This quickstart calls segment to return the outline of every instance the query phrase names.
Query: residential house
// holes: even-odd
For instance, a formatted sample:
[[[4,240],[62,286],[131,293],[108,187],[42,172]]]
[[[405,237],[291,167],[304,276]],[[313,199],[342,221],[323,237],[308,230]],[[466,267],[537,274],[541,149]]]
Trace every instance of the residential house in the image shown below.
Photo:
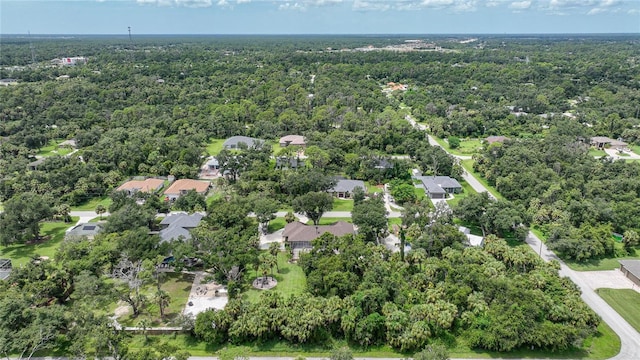
[[[238,149],[242,148],[240,144],[245,144],[249,148],[253,148],[264,142],[264,140],[243,136],[234,136],[227,139],[223,144],[223,148],[229,150],[234,149]]]
[[[164,185],[164,180],[160,179],[153,178],[149,178],[144,180],[132,180],[128,181],[121,185],[115,190],[120,191],[125,191],[131,196],[138,192],[154,193],[161,189]]]
[[[12,79],[8,78],[10,79],[0,79],[0,86],[18,85],[18,81],[16,79]]]
[[[620,271],[636,285],[640,287],[640,260],[619,260],[620,266]]]
[[[179,196],[187,194],[190,190],[194,190],[201,195],[205,195],[212,184],[208,181],[204,181],[188,179],[181,179],[177,180],[170,185],[164,193],[167,199],[171,201],[175,201]]]
[[[612,149],[621,150],[627,148],[628,144],[622,141],[613,139],[606,137],[597,136],[591,138],[590,142],[591,146],[592,146],[598,149],[610,148]]]
[[[394,168],[394,164],[388,160],[384,158],[379,159],[375,160],[375,166],[373,166],[377,169],[384,170],[392,169]]]
[[[209,157],[206,163],[205,164],[206,169],[209,171],[215,171],[220,169],[220,165],[218,160],[214,157]]]
[[[6,280],[10,275],[12,271],[12,263],[11,259],[0,259],[0,280]]]
[[[293,249],[312,249],[312,241],[319,237],[325,233],[329,233],[339,237],[349,234],[355,234],[355,229],[353,225],[344,221],[340,221],[332,225],[308,225],[297,221],[286,224],[283,234],[283,241]]]
[[[427,195],[432,199],[446,199],[448,194],[459,193],[462,189],[462,187],[458,181],[448,176],[417,176],[415,178],[421,181]]]
[[[178,213],[166,216],[160,223],[161,229],[159,233],[161,243],[162,242],[168,242],[179,239],[186,240],[192,239],[191,238],[190,230],[198,226],[204,216],[198,212],[190,215],[185,213]]]
[[[306,145],[305,141],[303,136],[299,135],[288,135],[281,138],[280,137],[279,143],[281,147],[294,146],[298,146],[305,147]]]
[[[502,143],[510,139],[504,136],[490,136],[484,139],[486,143],[490,145],[497,142],[500,143]]]
[[[45,162],[45,158],[42,158],[38,159],[34,160],[36,161],[31,162],[27,165],[28,169],[29,170],[34,171],[38,170],[38,167]]]
[[[484,238],[481,236],[471,234],[471,233],[470,229],[463,226],[459,226],[458,229],[461,232],[467,237],[468,245],[474,247],[479,247],[484,245]]]
[[[359,180],[336,179],[338,180],[335,186],[327,191],[327,192],[331,193],[334,197],[346,199],[350,199],[356,187],[360,187],[366,194],[367,189],[363,181]]]
[[[281,156],[277,156],[279,157],[276,157],[276,169],[295,169],[299,167],[304,165],[303,161],[302,161],[296,157]]]
[[[98,223],[83,223],[77,225],[71,229],[66,232],[65,238],[74,237],[85,237],[89,240],[93,240],[96,234],[102,231],[102,225]]]

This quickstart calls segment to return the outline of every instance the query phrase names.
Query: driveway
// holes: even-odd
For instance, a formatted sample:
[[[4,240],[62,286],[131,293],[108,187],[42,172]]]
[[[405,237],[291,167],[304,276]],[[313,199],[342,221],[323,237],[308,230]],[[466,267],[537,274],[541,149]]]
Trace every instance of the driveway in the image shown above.
[[[614,270],[604,271],[589,271],[575,272],[577,277],[581,278],[585,285],[594,290],[601,288],[622,289],[631,289],[640,292],[640,288],[624,275],[618,268]]]

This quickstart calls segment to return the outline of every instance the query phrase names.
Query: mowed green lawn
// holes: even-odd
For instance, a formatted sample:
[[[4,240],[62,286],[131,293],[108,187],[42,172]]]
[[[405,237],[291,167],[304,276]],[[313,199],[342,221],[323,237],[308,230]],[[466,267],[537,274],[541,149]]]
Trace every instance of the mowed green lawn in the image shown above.
[[[208,154],[214,156],[218,154],[223,148],[223,143],[224,143],[226,139],[211,139],[206,148]]]
[[[47,238],[47,240],[34,244],[15,244],[7,246],[0,246],[0,257],[11,259],[13,266],[18,266],[26,264],[35,256],[46,256],[52,260],[57,249],[64,238],[65,231],[76,223],[80,219],[73,216],[70,223],[58,222],[45,222],[41,224],[41,228],[40,235]]]
[[[349,212],[353,210],[354,202],[353,200],[334,198],[333,201],[333,207],[331,211],[349,211]]]
[[[460,144],[459,148],[455,149],[451,149],[447,141],[443,139],[433,136],[437,143],[442,146],[445,150],[454,155],[463,156],[469,156],[477,152],[482,147],[481,139],[460,139]]]
[[[284,297],[289,297],[290,295],[301,294],[306,291],[306,278],[300,266],[289,262],[289,254],[282,252],[277,255],[279,271],[278,273],[275,268],[273,274],[278,283],[276,287],[269,290],[261,290],[251,287],[241,295],[243,298],[253,302],[259,301],[260,295],[266,291],[273,291],[278,293]],[[251,281],[261,275],[254,270],[251,269],[249,278]]]
[[[376,193],[382,193],[383,191],[383,185],[377,185],[369,182],[365,182],[365,186],[367,187],[367,193],[370,195]]]
[[[454,194],[454,198],[449,200],[447,200],[447,202],[451,208],[455,207],[461,200],[473,194],[474,194],[478,193],[465,181],[460,181],[461,186],[462,184],[463,192],[456,194]]]
[[[487,181],[478,173],[473,169],[473,159],[463,160],[462,159],[461,163],[464,169],[484,186],[488,190],[490,194],[494,195],[497,199],[502,200],[506,200],[493,186],[489,185]]]
[[[595,291],[632,326],[640,333],[640,294],[634,290],[630,289],[614,289],[602,288]]]
[[[319,225],[332,225],[338,222],[339,221],[344,221],[350,223],[352,223],[352,218],[346,217],[321,217],[319,223]],[[309,220],[306,224],[313,225],[313,221]]]
[[[73,211],[90,211],[95,210],[98,205],[103,205],[104,207],[108,209],[112,201],[110,197],[107,196],[103,196],[105,197],[95,198],[90,200],[80,205],[71,207],[72,212]]]
[[[36,155],[46,157],[50,156],[57,155],[63,156],[70,153],[74,150],[69,147],[59,147],[59,144],[65,140],[50,140],[48,144],[44,147],[40,148],[38,154]]]

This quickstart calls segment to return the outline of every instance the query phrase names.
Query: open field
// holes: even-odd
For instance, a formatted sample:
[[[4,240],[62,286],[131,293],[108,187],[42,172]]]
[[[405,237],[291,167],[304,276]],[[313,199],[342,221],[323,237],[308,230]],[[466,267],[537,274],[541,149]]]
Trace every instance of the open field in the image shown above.
[[[88,211],[95,210],[98,204],[102,205],[106,208],[108,208],[112,201],[110,197],[106,196],[103,196],[103,197],[91,199],[91,200],[83,204],[71,207],[72,212],[73,211]]]
[[[592,259],[585,261],[581,262],[577,262],[572,260],[564,260],[567,266],[576,271],[597,271],[612,270],[616,269],[620,267],[619,260],[640,260],[640,255],[636,249],[635,256],[631,256],[614,258]]]
[[[306,278],[301,268],[296,264],[289,263],[289,254],[282,252],[278,254],[278,272],[274,269],[274,276],[278,282],[275,288],[268,290],[259,290],[251,287],[241,295],[244,298],[252,302],[257,302],[264,291],[275,291],[284,297],[288,297],[291,295],[303,293],[306,289]],[[248,278],[252,280],[262,275],[251,269]]]
[[[634,290],[630,289],[614,289],[602,288],[595,291],[632,326],[640,333],[640,310],[640,294]]]
[[[349,211],[349,212],[353,210],[354,202],[353,200],[334,198],[333,201],[333,206],[332,211]]]
[[[605,151],[603,150],[599,150],[594,148],[590,148],[588,154],[591,156],[598,157],[602,157],[607,155]]]
[[[367,187],[367,192],[368,194],[381,193],[383,192],[383,185],[376,185],[369,182],[365,182],[365,186]]]
[[[72,226],[78,221],[79,217],[72,217],[70,223],[58,222],[45,222],[41,224],[40,236],[48,237],[48,240],[34,244],[15,244],[7,246],[0,246],[0,257],[12,259],[12,266],[19,266],[27,263],[35,256],[46,256],[52,260],[57,249],[64,238],[65,231]]]
[[[455,149],[451,149],[447,141],[443,139],[433,136],[437,143],[443,147],[447,151],[454,155],[463,156],[469,156],[475,153],[477,153],[479,148],[482,148],[481,139],[460,139],[460,144],[459,148]]]

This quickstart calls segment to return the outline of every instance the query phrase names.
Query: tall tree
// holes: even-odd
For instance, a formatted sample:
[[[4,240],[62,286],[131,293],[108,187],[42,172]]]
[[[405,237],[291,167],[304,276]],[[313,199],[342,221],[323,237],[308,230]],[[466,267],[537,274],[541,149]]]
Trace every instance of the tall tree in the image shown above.
[[[294,211],[301,213],[305,213],[306,216],[313,221],[314,225],[318,225],[321,217],[326,211],[330,211],[333,207],[333,197],[329,194],[325,192],[312,192],[302,195],[294,199],[293,206]]]
[[[40,221],[52,216],[53,212],[49,203],[46,197],[30,192],[26,192],[17,195],[8,200],[4,205],[4,211],[0,216],[0,243],[6,246],[7,244],[18,243],[34,240],[38,241],[40,238]]]

